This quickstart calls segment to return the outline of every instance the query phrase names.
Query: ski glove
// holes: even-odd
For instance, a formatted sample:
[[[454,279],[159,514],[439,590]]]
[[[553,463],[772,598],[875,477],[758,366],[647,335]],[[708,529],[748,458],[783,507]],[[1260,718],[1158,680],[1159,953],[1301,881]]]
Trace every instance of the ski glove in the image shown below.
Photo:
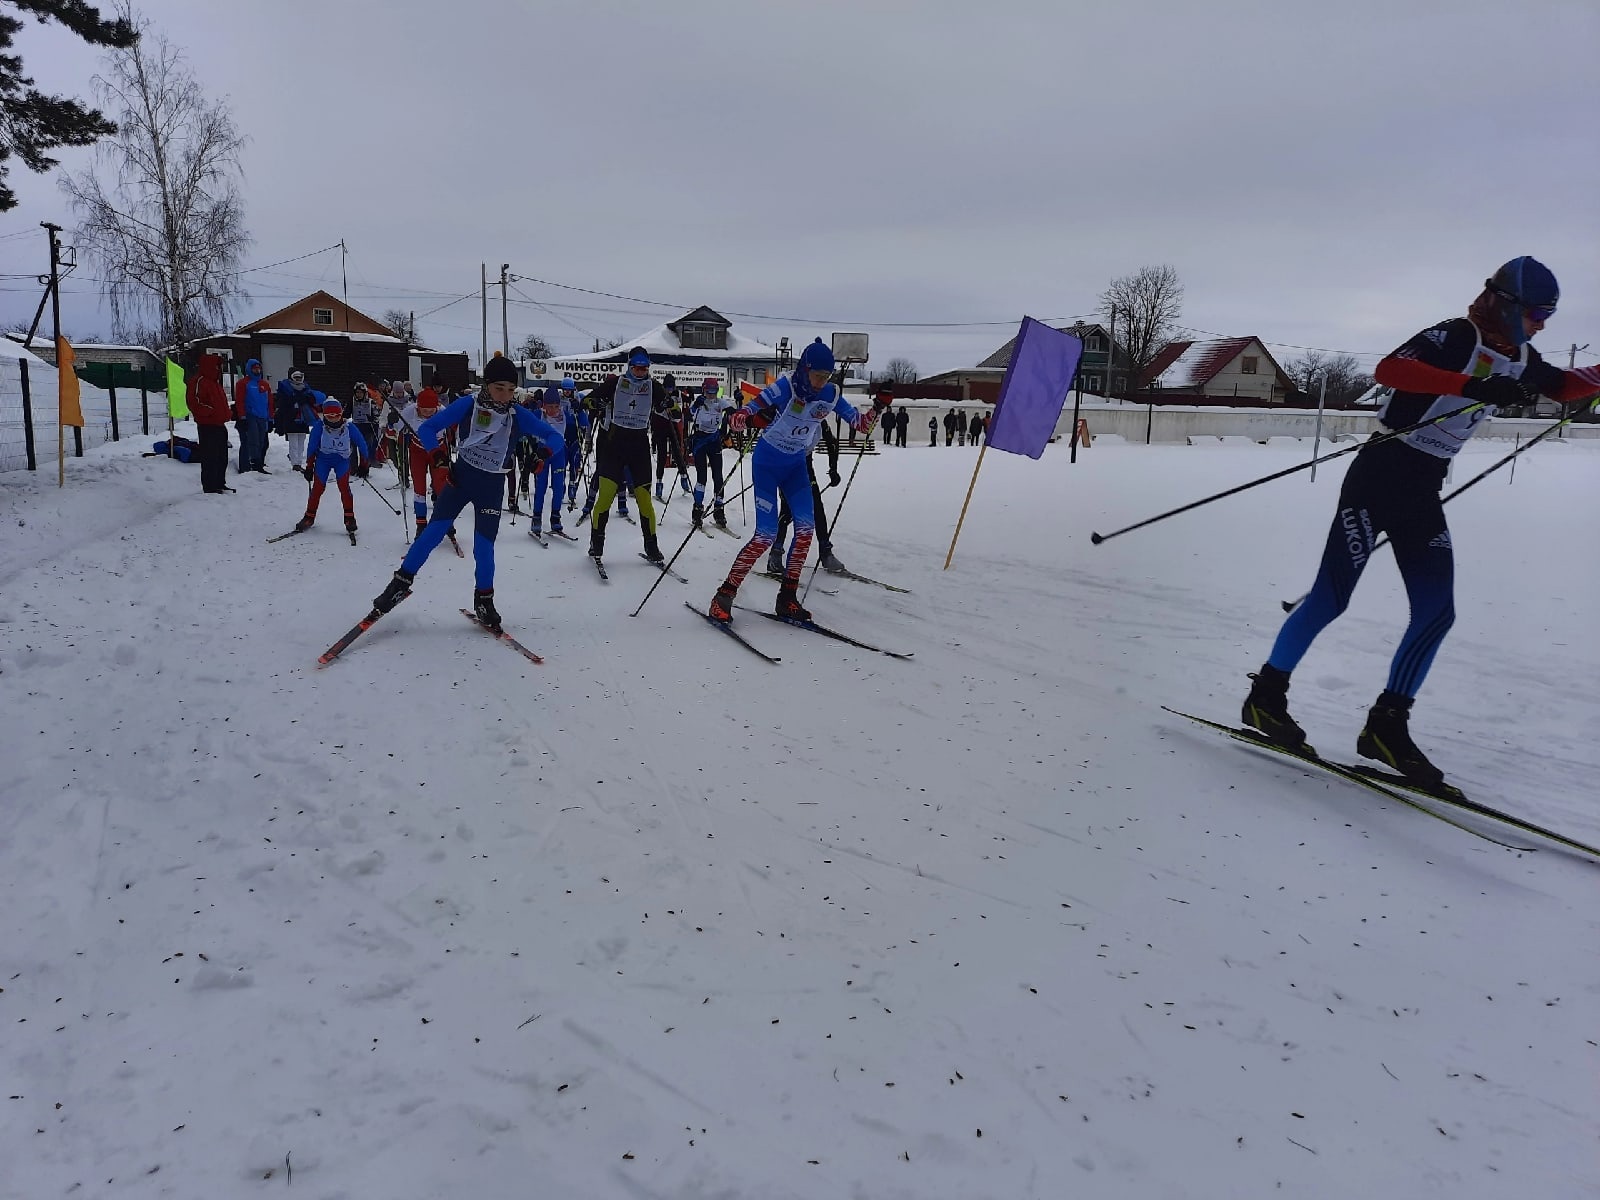
[[[759,430],[765,429],[771,422],[775,414],[772,408],[763,407],[746,415],[746,424],[748,428]]]
[[[838,471],[835,467],[830,466],[828,473],[828,482],[830,487],[837,487],[841,482],[841,477]]]
[[[534,461],[532,469],[535,475],[544,469],[548,461],[553,455],[551,449],[543,443],[537,443],[533,451]]]
[[[1483,378],[1473,378],[1461,387],[1460,394],[1468,400],[1501,408],[1522,406],[1531,403],[1535,398],[1535,394],[1519,380],[1506,375],[1493,375]]]

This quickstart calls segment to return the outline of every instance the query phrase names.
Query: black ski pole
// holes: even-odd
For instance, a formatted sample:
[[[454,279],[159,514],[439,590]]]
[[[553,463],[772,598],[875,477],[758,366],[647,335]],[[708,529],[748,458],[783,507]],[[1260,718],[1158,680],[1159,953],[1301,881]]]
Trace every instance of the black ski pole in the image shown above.
[[[1396,438],[1431,424],[1484,407],[1483,403],[1472,403],[1421,422],[1369,438],[1356,444],[1284,470],[1276,472],[1162,513],[1106,534],[1091,532],[1091,544],[1098,545],[1113,538],[1295,473],[1360,450],[1367,446]]]
[[[654,581],[637,608],[629,615],[636,618],[656,589],[667,575],[671,568],[697,532],[696,528],[692,525],[679,547],[660,572],[660,576]],[[748,488],[740,491],[741,497]]]
[[[830,541],[837,529],[837,523],[864,455],[864,441],[861,449],[858,449],[856,462],[852,468],[840,501],[829,523],[829,529]],[[820,566],[820,554],[817,561],[813,565],[802,598],[802,603],[808,595],[817,570]]]
[[[378,485],[369,477],[362,475],[362,482],[373,491],[374,496],[384,502],[384,506],[391,512],[400,512],[400,510],[388,501],[390,499],[378,490]]]
[[[1446,504],[1522,454],[1570,422],[1573,418],[1568,416],[1500,459],[1468,481],[1442,498],[1441,505]],[[1280,602],[1285,612],[1293,612],[1306,598],[1307,593],[1295,600]],[[1390,539],[1386,536],[1375,542],[1369,555],[1388,544]]]

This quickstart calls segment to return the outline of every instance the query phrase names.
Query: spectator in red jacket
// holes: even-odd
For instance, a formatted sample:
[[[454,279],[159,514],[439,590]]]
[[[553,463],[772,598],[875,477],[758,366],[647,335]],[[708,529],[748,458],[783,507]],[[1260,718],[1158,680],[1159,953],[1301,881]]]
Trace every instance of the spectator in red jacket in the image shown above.
[[[232,414],[221,380],[222,359],[218,355],[202,354],[189,374],[186,389],[187,405],[197,426],[203,491],[209,494],[221,494],[234,490],[225,485],[228,445],[227,426]]]

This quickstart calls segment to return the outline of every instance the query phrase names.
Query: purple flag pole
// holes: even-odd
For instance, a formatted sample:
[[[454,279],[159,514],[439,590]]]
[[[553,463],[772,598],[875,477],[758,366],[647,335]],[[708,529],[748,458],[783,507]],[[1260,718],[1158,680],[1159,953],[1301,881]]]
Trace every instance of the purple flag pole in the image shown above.
[[[1075,377],[1083,346],[1079,337],[1052,328],[1032,318],[1023,318],[961,512],[943,568],[948,570],[987,448],[1026,455],[1037,460],[1050,440]]]

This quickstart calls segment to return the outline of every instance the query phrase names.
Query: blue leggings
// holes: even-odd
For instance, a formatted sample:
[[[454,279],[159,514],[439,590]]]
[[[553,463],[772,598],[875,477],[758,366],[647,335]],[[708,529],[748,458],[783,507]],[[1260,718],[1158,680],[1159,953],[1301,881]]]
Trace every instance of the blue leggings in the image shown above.
[[[553,492],[551,503],[551,521],[559,525],[561,506],[566,496],[566,484],[570,460],[574,466],[576,446],[569,442],[562,453],[548,461],[545,467],[534,476],[533,516],[537,518],[542,515],[547,488]]]
[[[1437,487],[1429,474],[1409,473],[1407,456],[1421,453],[1393,442],[1358,454],[1346,477],[1315,581],[1307,597],[1284,622],[1267,662],[1285,673],[1295,668],[1323,629],[1345,611],[1381,531],[1387,533],[1410,601],[1410,621],[1392,661],[1387,690],[1408,697],[1416,696],[1453,621],[1453,550]]]
[[[502,497],[505,491],[504,475],[496,472],[485,472],[459,459],[452,470],[452,481],[435,499],[432,517],[425,529],[417,536],[402,563],[402,569],[414,575],[450,532],[457,516],[470,504],[475,510],[474,539],[475,585],[478,590],[491,590],[494,585],[494,546],[500,522]]]

